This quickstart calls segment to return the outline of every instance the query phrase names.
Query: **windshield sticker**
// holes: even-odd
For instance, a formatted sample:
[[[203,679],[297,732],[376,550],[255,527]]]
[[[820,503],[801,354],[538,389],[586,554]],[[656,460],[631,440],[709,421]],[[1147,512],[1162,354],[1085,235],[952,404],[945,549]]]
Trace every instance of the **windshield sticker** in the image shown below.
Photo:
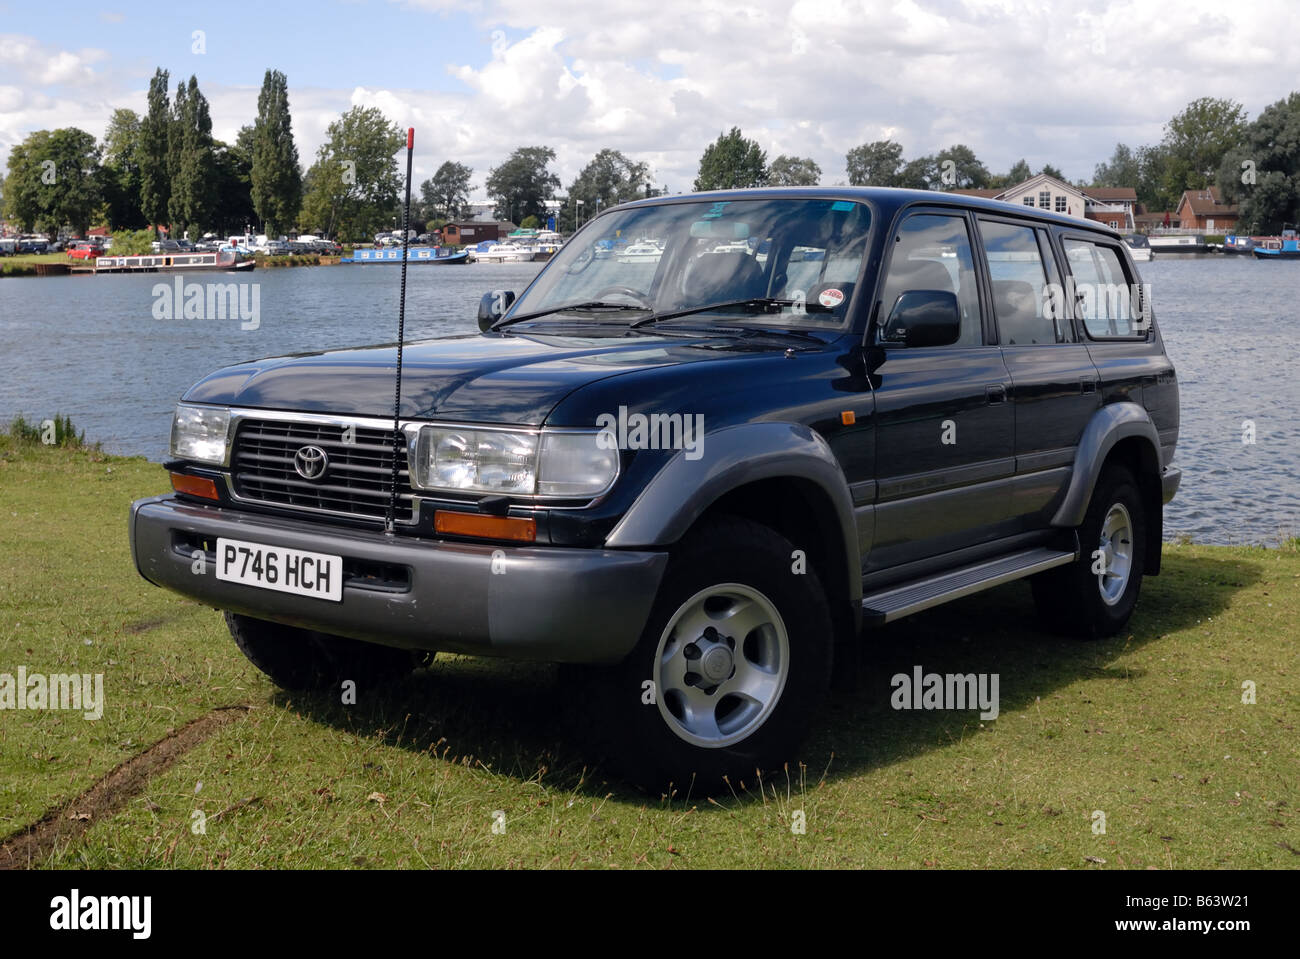
[[[722,217],[725,211],[725,207],[729,204],[730,201],[717,201],[712,204],[709,212],[703,215],[702,219],[714,219]]]
[[[850,201],[836,201],[831,205],[831,210],[835,212],[843,212],[852,211],[854,204]]]
[[[829,288],[820,293],[818,299],[821,305],[829,309],[833,309],[841,305],[845,297],[843,291],[837,288]]]

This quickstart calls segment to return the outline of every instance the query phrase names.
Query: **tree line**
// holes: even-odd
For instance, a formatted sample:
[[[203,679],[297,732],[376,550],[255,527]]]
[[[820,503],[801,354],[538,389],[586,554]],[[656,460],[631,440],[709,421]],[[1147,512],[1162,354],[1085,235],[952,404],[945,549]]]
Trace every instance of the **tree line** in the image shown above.
[[[236,233],[255,223],[269,236],[297,230],[358,241],[401,223],[399,153],[405,140],[402,130],[375,107],[352,107],[332,122],[311,166],[303,170],[293,136],[286,76],[267,69],[253,122],[241,128],[232,145],[214,139],[208,103],[193,75],[170,93],[168,72],[159,68],[151,81],[144,114],[115,109],[102,141],[77,128],[36,131],[12,149],[3,183],[4,210],[25,232],[69,226],[81,236],[92,223],[116,229],[168,228],[171,233]],[[1269,233],[1300,220],[1300,93],[1292,93],[1249,121],[1240,102],[1211,98],[1196,99],[1167,122],[1161,142],[1133,148],[1121,142],[1082,186],[1135,188],[1140,202],[1152,210],[1174,210],[1184,190],[1218,186],[1227,202],[1241,203],[1243,230]],[[556,210],[558,229],[567,232],[607,207],[656,192],[649,165],[617,150],[601,149],[580,171],[558,203],[562,182],[549,168],[557,153],[547,145],[520,146],[487,174],[484,185],[498,219],[536,227]],[[1023,158],[1004,173],[993,173],[964,143],[908,159],[901,144],[888,139],[856,145],[844,155],[846,184],[926,189],[1004,189],[1042,172],[1066,180],[1051,163],[1034,172]],[[776,185],[816,185],[824,174],[814,159],[782,154],[769,161],[760,145],[734,127],[704,149],[693,186],[696,191]],[[473,168],[449,159],[416,188],[412,227],[422,232],[468,215]]]

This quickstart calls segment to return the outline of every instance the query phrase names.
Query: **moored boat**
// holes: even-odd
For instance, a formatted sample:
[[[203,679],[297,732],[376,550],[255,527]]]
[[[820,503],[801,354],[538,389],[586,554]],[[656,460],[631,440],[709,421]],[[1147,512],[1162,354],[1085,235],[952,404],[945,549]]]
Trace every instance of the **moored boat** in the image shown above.
[[[1208,248],[1203,236],[1195,234],[1180,234],[1176,235],[1157,235],[1149,236],[1148,240],[1153,254],[1178,253],[1205,253]]]
[[[1253,248],[1251,252],[1257,259],[1266,260],[1300,259],[1300,238],[1295,230],[1284,230],[1281,236],[1267,238]]]
[[[1134,261],[1148,261],[1152,259],[1154,254],[1148,238],[1141,234],[1130,234],[1122,237]]]
[[[460,264],[468,261],[468,252],[451,252],[440,247],[422,247],[411,247],[408,251],[407,262],[411,264]],[[352,257],[342,257],[339,262],[346,264],[400,264],[402,260],[402,250],[398,248],[355,249]]]
[[[167,252],[138,255],[102,256],[95,258],[95,273],[117,273],[150,272],[249,271],[255,268],[255,261],[230,250],[198,253],[183,253]]]

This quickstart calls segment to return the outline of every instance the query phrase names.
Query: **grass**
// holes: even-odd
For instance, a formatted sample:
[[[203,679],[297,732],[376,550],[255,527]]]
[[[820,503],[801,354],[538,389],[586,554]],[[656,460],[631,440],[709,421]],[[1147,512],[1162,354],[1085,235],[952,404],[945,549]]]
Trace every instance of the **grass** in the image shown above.
[[[1168,545],[1164,574],[1145,583],[1138,613],[1126,634],[1097,644],[1066,640],[1039,632],[1025,584],[1014,584],[925,613],[875,634],[855,688],[829,701],[797,767],[771,781],[734,783],[734,792],[706,799],[683,785],[673,796],[645,795],[609,777],[585,744],[583,713],[567,680],[552,668],[443,656],[393,688],[346,707],[331,696],[295,696],[276,689],[240,657],[215,612],[148,585],[134,573],[126,546],[126,504],[167,487],[159,466],[90,449],[53,449],[0,435],[0,672],[103,672],[108,706],[99,722],[60,712],[0,712],[0,837],[18,832],[181,725],[223,705],[248,704],[246,716],[224,724],[42,862],[56,868],[416,867],[1289,868],[1300,866],[1296,784],[1299,762],[1295,624],[1300,621],[1300,551]],[[974,712],[894,711],[889,677],[919,665],[932,672],[998,672],[1002,714],[983,723]],[[1245,681],[1255,683],[1257,703],[1242,703]],[[1105,834],[1094,834],[1094,811],[1105,813]],[[206,832],[195,833],[196,811],[206,816]]]

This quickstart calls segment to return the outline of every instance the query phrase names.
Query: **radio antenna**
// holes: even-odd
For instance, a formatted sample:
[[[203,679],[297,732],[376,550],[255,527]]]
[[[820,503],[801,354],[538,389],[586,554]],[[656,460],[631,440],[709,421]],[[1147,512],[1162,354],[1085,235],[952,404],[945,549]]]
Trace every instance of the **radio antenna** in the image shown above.
[[[399,323],[397,347],[393,423],[393,454],[390,484],[390,498],[385,525],[386,533],[395,533],[395,527],[398,497],[399,461],[405,453],[405,441],[400,425],[405,304],[410,228],[410,211],[414,128],[407,128],[407,155],[399,303]]]

